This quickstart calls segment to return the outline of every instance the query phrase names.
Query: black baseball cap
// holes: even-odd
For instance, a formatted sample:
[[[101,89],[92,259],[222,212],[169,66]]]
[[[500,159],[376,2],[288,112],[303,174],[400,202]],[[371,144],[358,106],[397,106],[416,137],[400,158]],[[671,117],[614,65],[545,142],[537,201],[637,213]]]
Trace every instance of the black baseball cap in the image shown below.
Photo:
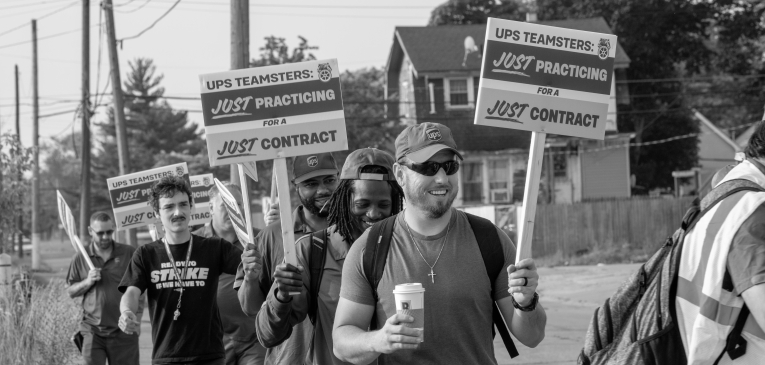
[[[338,171],[334,157],[331,153],[320,153],[318,154],[314,154],[295,157],[293,161],[293,169],[294,183],[297,184],[313,177],[327,175],[337,175]]]

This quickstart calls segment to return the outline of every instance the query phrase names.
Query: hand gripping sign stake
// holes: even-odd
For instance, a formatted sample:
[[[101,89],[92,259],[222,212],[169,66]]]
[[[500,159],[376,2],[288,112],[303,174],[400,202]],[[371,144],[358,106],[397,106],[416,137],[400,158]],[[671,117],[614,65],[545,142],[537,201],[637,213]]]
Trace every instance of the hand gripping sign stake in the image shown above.
[[[251,227],[248,235],[247,224],[243,214],[242,214],[234,197],[222,183],[216,178],[214,180],[220,195],[224,202],[231,221],[233,225],[238,238],[243,247],[246,249],[247,244],[252,242],[250,238],[251,236]]]
[[[286,158],[277,158],[273,160],[276,179],[279,202],[280,212],[280,219],[282,231],[284,256],[286,262],[293,265],[297,266],[297,260],[295,248],[294,227],[293,218],[289,210],[285,210],[285,207],[290,207],[290,200]],[[296,295],[300,292],[290,292],[289,295]]]
[[[95,270],[95,267],[90,259],[88,252],[82,244],[76,232],[77,225],[69,207],[59,190],[57,190],[57,199],[59,214],[62,224],[75,250],[81,254],[91,270]]]

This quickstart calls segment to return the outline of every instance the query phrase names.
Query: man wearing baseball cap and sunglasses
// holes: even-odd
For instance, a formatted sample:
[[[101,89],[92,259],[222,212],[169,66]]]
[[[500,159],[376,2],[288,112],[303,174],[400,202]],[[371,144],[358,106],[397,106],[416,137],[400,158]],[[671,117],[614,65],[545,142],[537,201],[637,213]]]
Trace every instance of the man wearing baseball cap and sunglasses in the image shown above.
[[[376,227],[365,232],[350,249],[343,271],[340,297],[334,323],[334,352],[341,360],[354,363],[369,363],[383,355],[386,364],[443,363],[496,364],[491,334],[493,306],[495,301],[514,336],[526,346],[535,347],[544,339],[546,316],[536,293],[538,276],[534,262],[531,258],[514,264],[515,247],[505,233],[488,222],[477,224],[475,218],[450,207],[457,193],[459,164],[462,159],[448,127],[437,123],[423,123],[405,128],[396,140],[395,176],[405,194],[405,210],[394,218],[393,232],[381,277],[375,289],[366,275],[363,252],[379,246],[371,246],[376,239],[368,240],[368,236]],[[420,283],[424,289],[424,307],[426,315],[423,329],[407,327],[415,318],[404,314],[397,314],[393,291],[396,284]],[[490,279],[481,246],[476,237],[488,237],[484,227],[481,232],[473,232],[473,226],[487,227],[498,235],[495,256],[502,256],[501,271],[497,265],[497,277]],[[380,330],[367,331],[369,325]]]

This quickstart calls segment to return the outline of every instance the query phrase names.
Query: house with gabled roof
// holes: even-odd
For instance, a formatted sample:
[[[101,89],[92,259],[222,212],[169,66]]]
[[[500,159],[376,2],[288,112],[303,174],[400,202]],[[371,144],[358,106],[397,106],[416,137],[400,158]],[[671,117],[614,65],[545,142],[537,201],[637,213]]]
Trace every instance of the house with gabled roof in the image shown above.
[[[458,147],[465,158],[459,173],[459,193],[455,202],[456,206],[509,203],[522,201],[530,140],[530,132],[474,125],[475,102],[479,83],[486,24],[427,27],[396,27],[386,67],[386,110],[389,117],[397,117],[407,123],[437,122],[450,126]],[[612,86],[605,140],[601,141],[562,136],[548,135],[540,198],[541,202],[566,203],[597,199],[623,198],[631,196],[629,145],[632,135],[617,132],[617,106],[630,103],[627,85],[618,82],[625,79],[630,60],[621,45],[617,44],[615,63],[615,77]],[[602,17],[593,18],[538,22],[540,24],[572,29],[612,34],[611,29]]]

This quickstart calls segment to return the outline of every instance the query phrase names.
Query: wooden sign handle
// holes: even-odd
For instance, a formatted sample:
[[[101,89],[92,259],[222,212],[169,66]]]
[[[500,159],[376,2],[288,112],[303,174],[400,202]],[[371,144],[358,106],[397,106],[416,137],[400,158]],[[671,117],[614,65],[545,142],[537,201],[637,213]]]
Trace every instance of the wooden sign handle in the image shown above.
[[[518,232],[518,238],[516,256],[516,263],[523,259],[532,257],[532,242],[537,201],[543,161],[546,133],[542,132],[532,132],[532,134],[524,193],[522,219]]]
[[[245,218],[246,232],[249,241],[251,241],[247,243],[254,243],[254,240],[252,226],[252,222],[250,205],[248,183],[248,176],[244,171],[244,167],[242,163],[237,163],[238,168],[241,186],[241,190],[243,203],[242,206],[244,211],[243,213]],[[243,243],[246,249],[246,243]]]
[[[274,163],[272,171],[271,188],[269,205],[268,209],[270,210],[272,205],[273,205],[276,200],[277,195],[277,191],[276,170],[276,164]]]
[[[91,270],[92,270],[96,269],[90,258],[89,254],[83,245],[80,239],[77,235],[74,235],[73,237],[75,245],[76,245],[80,252],[82,256]]]
[[[280,220],[281,224],[283,242],[283,246],[285,262],[297,267],[297,261],[295,248],[294,225],[293,218],[291,214],[291,206],[289,190],[288,176],[286,158],[276,158],[274,161],[274,170],[276,178],[279,201]],[[299,292],[290,292],[289,295],[294,295],[299,294]]]

